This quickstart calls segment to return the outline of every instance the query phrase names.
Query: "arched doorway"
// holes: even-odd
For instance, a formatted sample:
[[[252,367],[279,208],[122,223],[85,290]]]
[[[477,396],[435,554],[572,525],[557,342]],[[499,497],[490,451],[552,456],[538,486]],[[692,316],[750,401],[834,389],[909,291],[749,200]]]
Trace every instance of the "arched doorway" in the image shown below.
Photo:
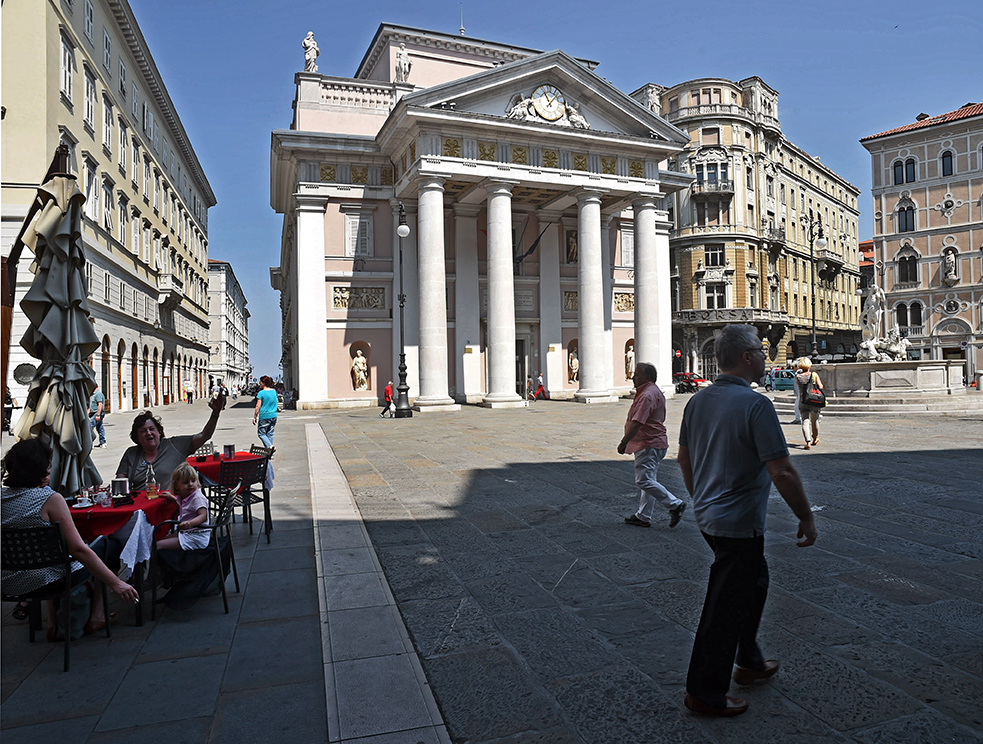
[[[141,389],[144,408],[149,408],[151,404],[151,399],[149,387],[150,383],[149,356],[149,348],[144,345],[142,357],[142,384]]]
[[[714,339],[710,339],[705,343],[701,352],[702,376],[709,381],[713,381],[718,373],[717,363],[714,348]]]
[[[159,354],[157,349],[155,347],[153,354],[153,386],[152,390],[153,406],[160,406],[160,396],[159,398],[160,384]]]
[[[124,364],[126,349],[124,341],[121,339],[117,348],[116,378],[117,384],[117,407],[119,411],[125,410],[127,395],[127,385],[124,372]]]
[[[131,399],[132,409],[135,410],[139,407],[139,393],[140,389],[139,380],[139,365],[138,361],[139,353],[136,343],[133,343],[131,347],[131,356],[130,360],[131,370],[131,382],[132,386],[131,393]]]
[[[100,385],[103,393],[106,399],[104,405],[106,413],[112,412],[113,408],[112,402],[113,398],[112,391],[110,387],[111,372],[110,365],[111,363],[110,340],[107,334],[103,339],[102,343],[101,356]]]

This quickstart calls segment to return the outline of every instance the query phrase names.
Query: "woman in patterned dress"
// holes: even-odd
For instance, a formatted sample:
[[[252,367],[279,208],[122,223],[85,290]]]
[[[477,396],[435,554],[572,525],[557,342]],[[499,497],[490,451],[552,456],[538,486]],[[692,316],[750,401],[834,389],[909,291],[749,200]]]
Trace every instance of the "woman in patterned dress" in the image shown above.
[[[136,589],[121,580],[82,539],[75,526],[65,499],[48,485],[51,467],[51,451],[40,440],[30,439],[15,443],[3,459],[3,487],[0,493],[0,514],[3,528],[27,528],[59,523],[67,547],[73,559],[71,581],[73,587],[91,578],[96,582],[90,615],[84,627],[86,635],[105,629],[107,620],[99,582],[105,582],[113,592],[132,604],[139,598]],[[1,579],[3,593],[42,595],[56,593],[65,580],[62,569],[54,567],[22,571],[3,571]],[[48,605],[47,640],[58,641],[56,603],[52,600]]]

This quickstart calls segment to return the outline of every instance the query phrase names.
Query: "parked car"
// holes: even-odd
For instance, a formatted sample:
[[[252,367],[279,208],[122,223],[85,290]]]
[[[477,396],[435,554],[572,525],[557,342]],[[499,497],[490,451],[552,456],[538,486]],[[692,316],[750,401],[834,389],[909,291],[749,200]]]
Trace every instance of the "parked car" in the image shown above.
[[[691,372],[681,372],[673,374],[673,382],[677,393],[696,392],[700,389],[712,385],[709,381]]]
[[[774,387],[772,387],[771,379],[767,373],[759,380],[759,385],[763,386],[767,390],[773,389],[778,391],[793,390],[795,385],[794,378],[795,373],[794,370],[784,369],[778,371],[775,378]]]

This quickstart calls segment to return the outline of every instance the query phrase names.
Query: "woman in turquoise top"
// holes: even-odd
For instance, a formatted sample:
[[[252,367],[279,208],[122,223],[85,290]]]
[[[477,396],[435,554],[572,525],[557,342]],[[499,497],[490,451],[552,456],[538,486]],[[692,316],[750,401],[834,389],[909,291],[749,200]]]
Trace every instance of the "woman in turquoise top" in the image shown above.
[[[258,425],[257,433],[266,448],[272,447],[275,426],[277,418],[278,400],[276,392],[273,388],[273,380],[268,376],[263,376],[259,379],[263,387],[257,394],[253,422]]]

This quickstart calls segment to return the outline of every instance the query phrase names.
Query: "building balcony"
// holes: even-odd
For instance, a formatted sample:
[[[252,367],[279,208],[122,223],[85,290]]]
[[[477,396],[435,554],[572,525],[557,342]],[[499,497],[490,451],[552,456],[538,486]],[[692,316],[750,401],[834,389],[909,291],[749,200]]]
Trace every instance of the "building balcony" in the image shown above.
[[[748,235],[748,236],[757,237],[757,231],[744,225],[732,224],[720,224],[718,225],[689,225],[683,226],[673,232],[671,236],[675,238],[708,234],[718,235],[723,234]]]
[[[782,245],[786,244],[786,232],[784,228],[776,227],[764,227],[762,230],[762,237],[769,241],[771,244]]]
[[[175,275],[171,274],[161,274],[158,278],[158,304],[165,310],[172,309],[179,305],[184,296],[183,287],[183,281]]]
[[[898,329],[902,338],[925,336],[925,327],[922,325],[913,325],[911,326],[899,326]]]
[[[828,281],[834,278],[844,268],[844,258],[828,248],[815,250],[815,256],[817,260],[817,270],[821,279]]]
[[[706,326],[715,326],[733,323],[746,323],[756,325],[787,325],[789,321],[788,313],[781,311],[758,308],[723,308],[717,309],[683,310],[672,313],[672,321],[676,324]]]
[[[739,116],[746,119],[754,119],[752,113],[747,109],[741,106],[734,104],[726,104],[718,103],[702,105],[683,107],[665,114],[665,118],[670,122],[693,117],[704,116],[720,116],[722,115]]]
[[[733,196],[735,189],[733,180],[720,180],[716,181],[695,182],[691,186],[691,194],[692,198],[707,198],[715,196]]]

